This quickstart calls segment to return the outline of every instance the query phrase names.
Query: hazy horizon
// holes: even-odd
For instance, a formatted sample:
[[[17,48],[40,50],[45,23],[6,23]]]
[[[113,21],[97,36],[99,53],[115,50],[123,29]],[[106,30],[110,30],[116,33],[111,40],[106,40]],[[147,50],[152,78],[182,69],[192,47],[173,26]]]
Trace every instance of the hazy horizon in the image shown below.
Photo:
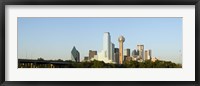
[[[99,53],[103,47],[103,32],[110,32],[111,38],[111,42],[114,43],[116,48],[118,48],[118,37],[121,35],[125,36],[124,49],[128,48],[131,49],[131,53],[132,55],[132,50],[137,48],[137,44],[143,44],[145,49],[152,49],[152,56],[160,59],[174,62],[178,63],[182,63],[182,58],[181,54],[182,50],[182,18],[140,18],[81,18],[38,18],[18,17],[18,58],[31,59],[43,58],[48,60],[49,59],[60,59],[67,60],[71,59],[71,51],[74,45],[80,53],[81,60],[85,56],[89,56],[89,50],[95,50]]]

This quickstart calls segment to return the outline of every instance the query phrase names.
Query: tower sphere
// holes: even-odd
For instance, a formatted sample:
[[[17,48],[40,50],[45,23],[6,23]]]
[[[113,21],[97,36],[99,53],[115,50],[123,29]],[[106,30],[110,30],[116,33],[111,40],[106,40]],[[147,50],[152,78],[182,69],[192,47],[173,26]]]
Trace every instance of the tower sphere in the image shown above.
[[[126,39],[122,36],[121,35],[118,39],[119,42],[124,42],[125,40]]]

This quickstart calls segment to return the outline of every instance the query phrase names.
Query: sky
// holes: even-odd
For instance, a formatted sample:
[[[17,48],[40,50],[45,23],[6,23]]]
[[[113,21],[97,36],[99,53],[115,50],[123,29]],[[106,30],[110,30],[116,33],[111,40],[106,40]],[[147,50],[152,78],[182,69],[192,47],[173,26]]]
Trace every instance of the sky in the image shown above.
[[[28,59],[32,59],[43,58],[47,60],[51,59],[54,60],[58,59],[69,60],[71,59],[71,51],[74,45],[80,53],[81,59],[89,55],[89,50],[95,50],[99,53],[103,48],[103,36],[104,32],[110,32],[111,38],[111,42],[114,43],[116,48],[119,48],[118,37],[121,35],[125,36],[124,49],[128,48],[132,50],[137,48],[137,44],[143,44],[145,49],[152,49],[152,56],[157,58],[163,60],[171,61],[177,63],[182,63],[182,58],[181,54],[182,50],[182,32],[182,18],[175,17],[171,18],[164,17],[162,18],[140,18],[136,17],[126,18],[114,18],[110,17],[106,18],[87,18],[81,17],[71,18],[73,17],[65,18],[47,18],[43,17],[39,18],[23,17],[18,17],[18,22],[17,20],[18,26],[18,58]]]

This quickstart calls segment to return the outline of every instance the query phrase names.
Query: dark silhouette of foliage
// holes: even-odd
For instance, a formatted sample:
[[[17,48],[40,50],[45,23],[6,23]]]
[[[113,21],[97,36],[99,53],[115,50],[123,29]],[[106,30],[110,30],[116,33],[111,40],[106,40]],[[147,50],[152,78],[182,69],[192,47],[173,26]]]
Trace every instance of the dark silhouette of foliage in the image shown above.
[[[36,60],[43,61],[44,61],[44,59],[40,57],[41,58],[39,58]]]
[[[43,63],[46,62],[56,62],[54,61],[58,62],[53,64],[55,64],[54,67],[57,68],[182,68],[182,64],[177,64],[170,61],[165,61],[157,60],[154,62],[150,61],[152,60],[147,60],[143,62],[131,61],[133,60],[128,61],[124,61],[124,62],[125,63],[121,64],[105,63],[102,61],[95,60],[91,61],[78,62],[74,62],[70,60],[67,60],[63,61],[62,59],[54,60],[45,60],[42,58],[38,58],[37,60],[41,63],[37,63],[31,64],[34,66],[32,67],[41,68],[49,68],[51,67],[51,63]],[[29,65],[29,66],[22,65],[24,64],[22,63],[18,65],[20,66],[19,67],[29,68],[30,64]],[[61,62],[60,64],[58,63]]]
[[[64,61],[61,59],[57,59],[59,60],[55,60],[58,61]]]
[[[125,61],[124,64],[120,64],[104,63],[103,61],[99,61],[95,60],[94,61],[78,62],[80,63],[73,62],[72,65],[73,68],[182,68],[182,65],[181,64],[177,64],[167,61],[162,61],[156,60],[158,61],[153,62],[149,60],[143,62],[131,61]]]

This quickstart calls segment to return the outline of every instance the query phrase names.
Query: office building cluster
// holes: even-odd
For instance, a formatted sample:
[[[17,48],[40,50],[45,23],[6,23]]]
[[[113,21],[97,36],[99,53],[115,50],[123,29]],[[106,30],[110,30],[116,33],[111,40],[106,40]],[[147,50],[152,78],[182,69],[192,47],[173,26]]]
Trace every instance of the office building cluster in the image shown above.
[[[132,56],[133,60],[136,60],[142,62],[140,61],[151,60],[152,56],[152,52],[149,48],[149,50],[144,50],[144,45],[137,45],[137,49],[134,49],[132,52]]]
[[[104,61],[106,63],[112,63],[119,64],[123,64],[123,62],[127,61],[131,61],[131,60],[135,61],[142,62],[146,60],[150,60],[155,61],[158,59],[156,58],[152,58],[152,51],[150,50],[144,50],[144,45],[137,45],[137,49],[133,49],[131,53],[131,49],[127,48],[129,49],[123,49],[123,43],[125,42],[125,38],[123,36],[119,36],[118,40],[119,44],[119,48],[115,48],[115,43],[114,45],[111,41],[111,37],[109,32],[105,32],[103,38],[103,49],[99,52],[98,52],[94,50],[89,50],[89,56],[85,56],[84,59],[84,61],[94,61],[92,60]],[[77,58],[79,58],[78,61],[80,61],[80,57],[76,55],[79,55],[79,53],[76,49],[75,46],[72,50],[72,61],[76,61]]]

